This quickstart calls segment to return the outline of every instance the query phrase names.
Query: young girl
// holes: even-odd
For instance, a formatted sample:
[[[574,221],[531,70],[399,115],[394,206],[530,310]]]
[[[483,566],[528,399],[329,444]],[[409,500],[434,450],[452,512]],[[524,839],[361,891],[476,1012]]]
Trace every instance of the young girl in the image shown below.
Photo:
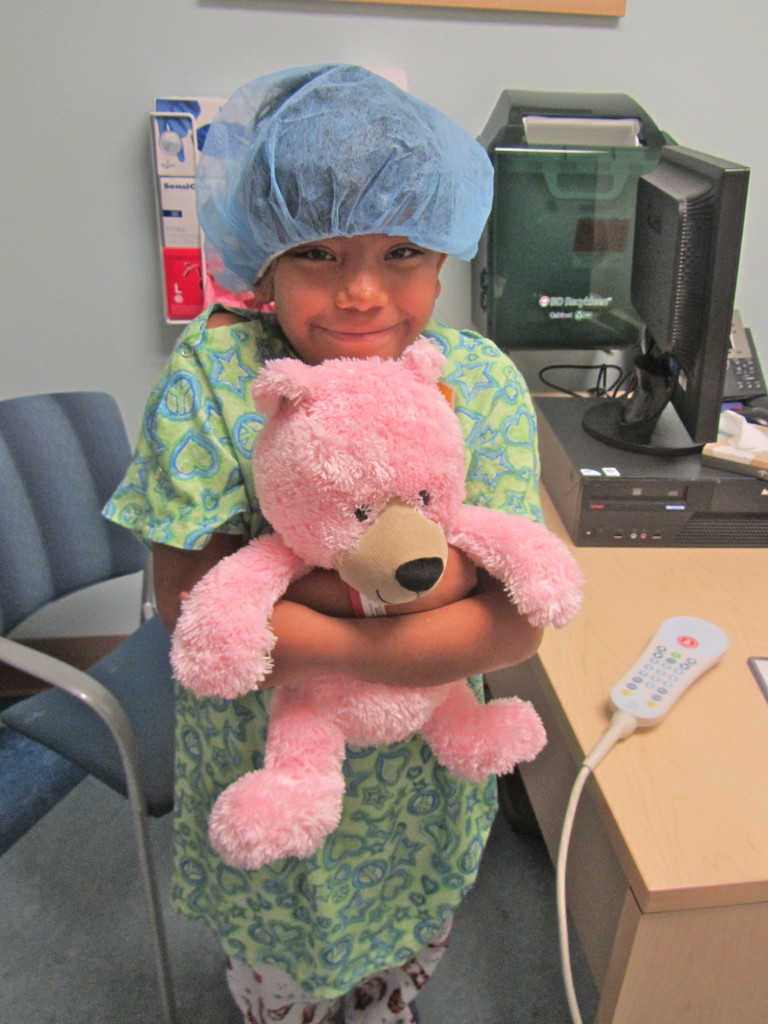
[[[468,501],[539,518],[534,414],[525,385],[513,365],[492,343],[471,332],[452,330],[431,320],[446,254],[467,260],[474,254],[492,199],[492,170],[484,150],[451,120],[381,78],[354,66],[328,66],[284,72],[248,83],[232,97],[209,130],[198,172],[198,208],[206,238],[223,266],[219,283],[235,293],[251,287],[258,302],[275,304],[271,313],[213,306],[186,329],[149,400],[135,459],[105,513],[152,543],[159,614],[170,631],[184,595],[214,563],[266,529],[254,495],[249,456],[261,423],[252,406],[249,386],[268,358],[292,356],[313,364],[338,356],[397,358],[419,334],[430,338],[448,357],[444,380],[451,387],[466,446]],[[481,785],[460,781],[442,768],[419,738],[377,749],[349,747],[345,765],[346,795],[341,823],[316,856],[285,859],[249,873],[221,862],[207,842],[207,815],[221,790],[262,760],[270,687],[312,667],[382,682],[426,687],[467,675],[482,695],[481,673],[522,661],[534,654],[541,636],[514,609],[498,584],[454,551],[437,590],[395,617],[353,618],[347,589],[334,574],[318,570],[295,584],[273,612],[275,668],[264,689],[239,700],[200,699],[178,689],[174,907],[207,924],[223,942],[231,991],[246,1021],[306,1024],[338,1019],[353,1024],[406,1024],[417,1019],[411,1003],[445,950],[453,912],[473,883],[496,805],[494,780]]]

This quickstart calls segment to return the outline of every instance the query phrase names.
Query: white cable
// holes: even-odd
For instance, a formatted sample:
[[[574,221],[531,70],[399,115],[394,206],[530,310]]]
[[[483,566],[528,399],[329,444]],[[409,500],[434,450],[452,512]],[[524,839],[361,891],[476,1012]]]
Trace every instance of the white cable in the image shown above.
[[[573,1024],[583,1024],[573,981],[568,934],[566,895],[566,870],[568,849],[577,806],[588,777],[616,743],[632,734],[638,726],[637,720],[627,712],[616,711],[608,728],[591,752],[582,763],[573,785],[563,823],[557,861],[556,879],[557,908],[562,970],[567,999]]]

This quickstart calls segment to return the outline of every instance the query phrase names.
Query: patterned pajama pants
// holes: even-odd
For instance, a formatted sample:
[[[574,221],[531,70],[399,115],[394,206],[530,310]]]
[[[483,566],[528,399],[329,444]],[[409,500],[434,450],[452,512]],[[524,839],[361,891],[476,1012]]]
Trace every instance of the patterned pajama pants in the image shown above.
[[[432,941],[403,966],[384,970],[363,980],[345,996],[335,999],[317,999],[299,987],[287,973],[273,966],[254,968],[231,958],[227,963],[227,979],[231,993],[247,1024],[411,1024],[418,1020],[410,1004],[434,971],[448,947],[451,924],[450,920]]]

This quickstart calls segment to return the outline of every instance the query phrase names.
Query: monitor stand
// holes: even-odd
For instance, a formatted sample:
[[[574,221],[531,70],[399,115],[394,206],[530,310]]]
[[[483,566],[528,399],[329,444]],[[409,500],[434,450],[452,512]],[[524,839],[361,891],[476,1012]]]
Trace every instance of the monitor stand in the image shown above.
[[[582,423],[584,429],[590,436],[607,444],[629,451],[654,455],[682,456],[699,453],[704,445],[694,443],[671,403],[665,407],[649,435],[639,436],[621,424],[620,418],[624,403],[622,399],[598,399],[585,412]]]

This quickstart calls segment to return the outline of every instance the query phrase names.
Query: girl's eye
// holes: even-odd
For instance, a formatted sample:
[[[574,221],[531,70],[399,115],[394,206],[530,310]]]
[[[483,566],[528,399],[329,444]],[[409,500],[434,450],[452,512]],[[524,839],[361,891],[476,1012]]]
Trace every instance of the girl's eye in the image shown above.
[[[294,258],[311,261],[321,261],[333,259],[333,255],[329,251],[319,247],[309,247],[309,248],[293,250],[292,255]]]
[[[429,491],[423,490],[418,493],[421,499],[424,506],[428,505],[430,501],[430,496]]]
[[[423,255],[424,250],[411,245],[401,245],[389,251],[386,258],[395,260],[406,259]]]
[[[369,517],[369,508],[366,506],[361,506],[356,508],[354,513],[356,518],[361,522],[367,521]]]

